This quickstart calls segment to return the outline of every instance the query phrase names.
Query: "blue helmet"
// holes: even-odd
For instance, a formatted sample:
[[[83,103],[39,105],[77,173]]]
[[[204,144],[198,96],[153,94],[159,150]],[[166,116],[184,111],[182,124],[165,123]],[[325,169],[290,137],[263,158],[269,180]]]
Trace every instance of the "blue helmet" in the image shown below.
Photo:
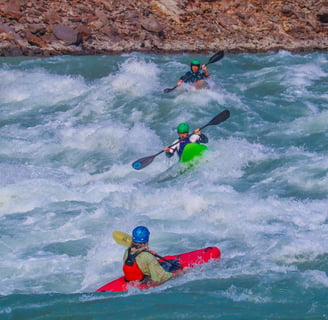
[[[132,232],[132,241],[136,243],[146,243],[149,241],[149,237],[150,233],[148,229],[146,227],[142,226],[137,226]]]

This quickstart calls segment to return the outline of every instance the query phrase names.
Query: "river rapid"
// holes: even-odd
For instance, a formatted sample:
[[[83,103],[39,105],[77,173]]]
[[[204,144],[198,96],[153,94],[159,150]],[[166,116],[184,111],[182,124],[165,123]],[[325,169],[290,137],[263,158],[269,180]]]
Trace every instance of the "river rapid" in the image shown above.
[[[328,127],[328,53],[293,54],[283,51],[277,53],[227,55],[221,60],[207,66],[211,75],[208,89],[197,90],[186,85],[165,94],[162,89],[174,87],[178,78],[188,70],[190,61],[195,58],[206,64],[211,55],[158,55],[135,53],[118,56],[57,57],[42,59],[0,57],[0,319],[261,319],[328,319],[327,289],[328,285],[328,159],[327,155]],[[137,225],[146,225],[151,231],[150,247],[162,255],[176,254],[209,246],[220,247],[222,258],[193,269],[184,276],[147,291],[134,289],[126,293],[95,293],[97,288],[121,275],[124,248],[113,241],[112,231],[119,230],[129,233]],[[139,158],[157,153],[176,139],[176,125],[181,122],[188,122],[191,128],[201,127],[226,108],[231,112],[230,118],[219,125],[206,127],[203,132],[209,137],[209,149],[199,165],[182,174],[176,157],[168,159],[162,153],[147,167],[137,172],[130,164]]]

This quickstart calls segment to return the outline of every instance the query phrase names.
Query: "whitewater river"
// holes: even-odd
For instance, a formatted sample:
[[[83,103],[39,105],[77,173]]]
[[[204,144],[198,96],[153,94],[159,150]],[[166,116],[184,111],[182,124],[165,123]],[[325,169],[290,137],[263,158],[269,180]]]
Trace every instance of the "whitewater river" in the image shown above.
[[[67,56],[42,59],[14,58],[0,58],[0,319],[161,319],[328,319],[328,90],[328,53],[293,54],[283,51],[278,53],[226,55],[222,60],[207,66],[210,72],[209,89],[197,90],[185,86],[164,94],[163,89],[175,86],[177,79],[188,70],[190,61],[195,58],[206,64],[211,55],[152,55],[136,53],[119,56],[74,57]],[[151,231],[150,247],[163,255],[180,253],[208,246],[218,246],[222,253],[222,259],[194,269],[184,276],[147,291],[132,290],[128,293],[95,293],[97,288],[121,275],[123,248],[113,241],[112,231],[119,230],[129,233],[137,225],[146,225]],[[181,122],[188,122],[191,128],[201,127],[226,108],[231,112],[230,118],[217,126],[209,126],[202,131],[209,137],[209,149],[199,166],[180,175],[177,157],[168,159],[162,153],[147,167],[139,171],[133,169],[130,164],[139,158],[157,153],[176,139],[176,125]]]

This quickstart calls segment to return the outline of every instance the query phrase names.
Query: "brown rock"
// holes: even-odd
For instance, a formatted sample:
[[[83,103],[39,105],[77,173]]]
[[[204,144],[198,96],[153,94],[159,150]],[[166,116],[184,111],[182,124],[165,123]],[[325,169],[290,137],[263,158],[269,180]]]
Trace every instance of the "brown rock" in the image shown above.
[[[6,33],[8,37],[9,36],[16,41],[23,41],[23,39],[10,27],[5,24],[0,22],[0,34],[2,33]]]
[[[219,13],[217,16],[217,20],[222,26],[227,27],[231,26],[232,25],[236,25],[238,24],[237,20],[223,13]]]
[[[164,28],[163,27],[156,19],[153,15],[149,16],[150,17],[140,19],[141,26],[146,30],[152,32],[158,33],[163,32]]]
[[[6,33],[14,30],[5,24],[0,22],[0,34],[2,33]]]
[[[5,43],[1,41],[0,44],[0,56],[19,56],[23,55],[23,53],[21,49],[18,45],[14,43],[8,42]]]
[[[49,11],[44,14],[44,19],[47,23],[51,25],[56,24],[56,23],[61,22],[61,18],[55,9],[50,9]]]
[[[292,9],[289,5],[285,5],[283,6],[281,11],[283,15],[290,16],[294,14],[293,10]]]
[[[28,27],[29,31],[33,34],[37,34],[42,35],[46,33],[47,29],[45,24],[29,24]]]
[[[84,25],[80,25],[76,30],[77,32],[81,34],[82,38],[82,41],[85,41],[89,39],[91,34],[91,30],[86,26]]]
[[[53,33],[59,41],[60,40],[64,41],[67,45],[72,45],[70,44],[79,45],[82,41],[82,34],[79,32],[69,27],[65,26],[61,24],[59,24],[54,27],[53,32]]]
[[[26,32],[26,38],[28,42],[32,45],[35,45],[41,48],[45,48],[47,46],[46,42],[41,39],[38,37],[29,32]]]
[[[321,23],[328,23],[328,7],[322,7],[319,11],[317,15],[316,15],[318,19]]]
[[[15,38],[13,34],[11,33],[1,32],[0,35],[0,39],[3,41],[10,40],[8,41],[15,40]]]
[[[8,18],[18,20],[22,17],[22,12],[20,11],[21,7],[20,1],[14,0],[15,1],[10,1],[3,6],[2,9],[0,6],[0,14]]]
[[[119,31],[114,28],[106,27],[106,30],[104,30],[109,38],[110,41],[114,42],[118,42],[122,40],[122,36],[121,38]]]
[[[100,20],[94,20],[96,21],[92,21],[90,24],[91,27],[92,25],[93,30],[97,30],[97,31],[101,30],[104,26],[105,25],[104,22],[103,22]]]
[[[137,6],[135,0],[8,0],[0,0],[0,55],[44,55],[48,56],[62,54],[106,54],[136,51],[163,53],[197,52],[197,53],[213,51],[220,47],[228,52],[260,52],[283,49],[292,51],[319,50],[328,50],[328,7],[327,0],[249,0],[139,0]],[[83,40],[83,46],[70,46],[80,44]]]
[[[100,2],[99,0],[100,4],[102,4],[106,10],[111,11],[113,7],[113,5],[109,2],[111,1],[105,0],[100,0]]]
[[[95,14],[95,15],[99,21],[100,20],[103,24],[109,23],[108,22],[107,16],[104,11],[97,8],[96,7]]]
[[[259,21],[257,19],[255,15],[251,15],[246,21],[247,25],[251,26],[252,27],[258,26],[259,25]]]

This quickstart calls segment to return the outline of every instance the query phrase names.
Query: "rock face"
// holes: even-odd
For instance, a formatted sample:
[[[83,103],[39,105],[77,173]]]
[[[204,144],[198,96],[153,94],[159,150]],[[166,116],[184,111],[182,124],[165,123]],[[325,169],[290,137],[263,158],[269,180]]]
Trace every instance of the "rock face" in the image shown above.
[[[328,49],[328,0],[322,0],[154,0],[40,0],[0,0],[0,56],[48,56],[66,54],[76,55],[105,54],[117,54],[134,51],[159,53],[204,52],[223,50],[227,52],[263,52],[283,49],[296,52]]]

